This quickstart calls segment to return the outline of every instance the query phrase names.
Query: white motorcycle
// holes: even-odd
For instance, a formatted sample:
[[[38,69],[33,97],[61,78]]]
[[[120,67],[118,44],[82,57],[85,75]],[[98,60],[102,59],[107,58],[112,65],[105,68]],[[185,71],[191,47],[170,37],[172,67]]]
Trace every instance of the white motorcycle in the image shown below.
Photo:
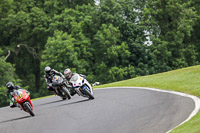
[[[93,93],[93,89],[92,87],[87,80],[83,77],[82,77],[78,74],[74,74],[71,78],[69,82],[70,82],[78,95],[80,96],[80,95],[84,97],[88,97],[90,99],[94,99]]]

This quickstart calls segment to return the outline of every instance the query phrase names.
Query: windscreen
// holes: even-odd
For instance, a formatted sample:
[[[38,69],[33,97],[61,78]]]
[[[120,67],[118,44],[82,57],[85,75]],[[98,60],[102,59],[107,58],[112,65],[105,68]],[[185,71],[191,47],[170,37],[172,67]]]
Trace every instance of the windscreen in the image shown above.
[[[19,90],[15,90],[14,92],[16,96],[17,94],[17,96],[24,93],[22,91],[20,88]]]
[[[76,82],[78,79],[78,74],[76,74],[72,76],[70,80],[70,82]]]

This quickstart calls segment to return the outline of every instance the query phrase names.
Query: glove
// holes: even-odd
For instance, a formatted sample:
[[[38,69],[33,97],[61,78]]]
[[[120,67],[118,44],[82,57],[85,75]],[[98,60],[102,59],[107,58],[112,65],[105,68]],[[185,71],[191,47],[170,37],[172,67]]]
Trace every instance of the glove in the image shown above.
[[[61,72],[60,75],[64,80],[65,78],[65,77]]]
[[[79,74],[81,77],[86,78],[86,76],[82,74]]]
[[[51,83],[47,85],[49,86],[47,87],[52,87],[52,83]]]

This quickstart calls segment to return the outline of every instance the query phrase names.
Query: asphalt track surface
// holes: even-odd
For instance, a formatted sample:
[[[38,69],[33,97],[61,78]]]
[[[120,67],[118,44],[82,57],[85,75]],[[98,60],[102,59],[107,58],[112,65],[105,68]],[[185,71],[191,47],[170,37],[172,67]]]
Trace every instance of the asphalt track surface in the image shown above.
[[[117,88],[113,89],[106,89],[94,90],[95,100],[89,100],[80,96],[75,95],[72,99],[63,101],[59,96],[55,96],[33,101],[35,117],[31,117],[28,113],[21,111],[17,108],[12,109],[8,107],[0,108],[0,132],[3,133],[164,133],[175,127],[185,120],[188,117],[195,107],[194,101],[189,98],[167,93],[159,92],[155,91],[130,88]]]

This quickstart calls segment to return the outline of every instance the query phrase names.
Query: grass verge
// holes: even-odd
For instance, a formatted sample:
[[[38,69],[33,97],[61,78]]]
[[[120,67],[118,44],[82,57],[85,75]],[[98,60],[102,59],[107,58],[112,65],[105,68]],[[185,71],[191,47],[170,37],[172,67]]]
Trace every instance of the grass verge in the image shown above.
[[[126,86],[133,87],[146,87],[157,88],[167,90],[171,90],[185,93],[193,95],[200,97],[200,65],[197,66],[189,67],[172,71],[162,73],[153,75],[139,77],[131,79],[113,83],[102,85],[96,87],[94,88],[114,87],[122,87]],[[171,133],[200,133],[200,112],[197,112],[199,113],[195,116],[189,121],[180,126],[172,131]]]

